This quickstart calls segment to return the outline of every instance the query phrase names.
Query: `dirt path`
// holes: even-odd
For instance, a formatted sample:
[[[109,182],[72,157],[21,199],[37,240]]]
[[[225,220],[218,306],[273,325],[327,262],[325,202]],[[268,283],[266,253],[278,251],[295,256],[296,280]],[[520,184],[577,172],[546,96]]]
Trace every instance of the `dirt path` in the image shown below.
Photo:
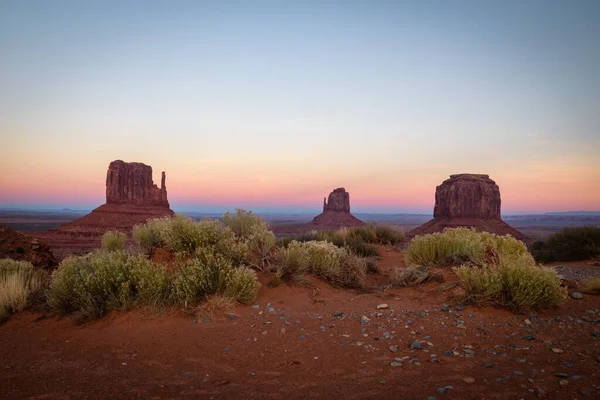
[[[80,328],[69,319],[24,312],[16,315],[0,327],[0,399],[198,398],[209,399],[424,399],[430,396],[440,399],[572,399],[600,397],[600,297],[586,296],[581,300],[570,300],[558,310],[526,315],[516,315],[500,309],[470,307],[460,310],[451,305],[451,291],[439,292],[440,283],[431,283],[421,287],[366,294],[334,289],[316,280],[315,288],[281,286],[276,288],[262,287],[256,306],[237,306],[235,317],[213,320],[195,319],[176,313],[157,315],[147,311],[116,312]],[[402,262],[397,253],[389,253],[382,264],[385,269]],[[409,349],[410,345],[416,340],[420,341],[420,349]],[[388,303],[388,309],[376,309],[380,303]],[[464,382],[473,377],[473,383]]]

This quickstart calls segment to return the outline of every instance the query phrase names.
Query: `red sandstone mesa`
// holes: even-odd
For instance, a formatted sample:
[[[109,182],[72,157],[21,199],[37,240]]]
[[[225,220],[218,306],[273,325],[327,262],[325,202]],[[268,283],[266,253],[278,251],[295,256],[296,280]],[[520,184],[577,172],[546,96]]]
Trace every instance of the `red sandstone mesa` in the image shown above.
[[[408,232],[407,237],[443,231],[445,228],[460,227],[458,226],[472,227],[479,231],[485,231],[501,235],[509,234],[520,240],[527,241],[527,237],[502,221],[500,213],[501,205],[500,191],[498,186],[488,175],[478,174],[457,174],[451,176],[440,185],[436,187],[434,214],[434,218],[420,227]]]
[[[310,224],[316,229],[330,229],[332,230],[344,227],[361,226],[366,224],[350,214],[350,194],[343,188],[337,188],[330,193],[327,199],[324,199],[323,204],[323,212],[314,218]]]
[[[71,252],[80,249],[91,249],[99,246],[101,237],[106,231],[115,230],[130,233],[135,225],[145,223],[148,219],[166,216],[171,216],[175,213],[170,209],[167,197],[165,172],[162,172],[161,187],[159,188],[153,183],[151,166],[136,162],[129,163],[119,160],[110,162],[106,177],[106,203],[98,207],[88,214],[78,219],[62,225],[56,229],[35,235],[46,242],[55,250],[57,257],[67,255]]]

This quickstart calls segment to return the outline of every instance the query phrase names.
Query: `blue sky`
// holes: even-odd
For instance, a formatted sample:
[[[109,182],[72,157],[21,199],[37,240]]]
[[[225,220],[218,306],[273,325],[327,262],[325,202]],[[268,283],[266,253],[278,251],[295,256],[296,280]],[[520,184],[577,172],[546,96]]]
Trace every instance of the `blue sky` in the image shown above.
[[[600,43],[600,1],[424,1],[366,2],[104,1],[5,1],[0,4],[0,168],[14,172],[0,178],[0,206],[94,206],[103,202],[105,170],[111,160],[142,161],[168,173],[169,200],[178,209],[209,210],[235,207],[294,210],[315,209],[332,188],[344,186],[351,192],[355,211],[415,212],[432,210],[435,186],[455,172],[487,173],[500,184],[504,212],[522,212],[600,208]]]

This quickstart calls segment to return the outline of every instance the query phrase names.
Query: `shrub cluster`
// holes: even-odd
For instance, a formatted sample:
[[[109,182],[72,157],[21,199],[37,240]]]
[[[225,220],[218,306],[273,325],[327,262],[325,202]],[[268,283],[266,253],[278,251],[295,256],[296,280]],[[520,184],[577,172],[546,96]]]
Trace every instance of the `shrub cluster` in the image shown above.
[[[464,228],[457,228],[447,229],[443,232],[417,236],[412,240],[406,251],[407,260],[410,264],[422,266],[443,265],[457,265],[467,262],[478,264],[482,264],[494,257],[507,257],[514,258],[527,253],[527,248],[522,242],[509,235],[499,236],[485,232],[479,233],[474,229]]]
[[[586,226],[584,227],[576,227],[564,228],[559,232],[551,236],[545,241],[538,241],[533,243],[531,251],[537,262],[568,261],[576,261],[585,260],[600,256],[600,227],[592,226]]]
[[[379,254],[375,246],[376,244],[387,245],[395,245],[402,241],[404,237],[402,231],[389,226],[371,224],[366,226],[347,228],[343,228],[337,231],[328,231],[324,230],[318,231],[312,231],[299,236],[296,240],[300,242],[317,241],[324,241],[329,242],[339,247],[345,247],[358,256],[367,257],[377,257]],[[281,240],[282,245],[286,245],[293,239]]]
[[[537,308],[553,308],[567,299],[567,289],[561,286],[561,282],[555,271],[549,268],[536,265],[534,259],[528,254],[524,254],[516,258],[510,259],[502,259],[496,264],[484,264],[483,266],[465,265],[453,268],[468,296],[467,300],[476,303],[494,303],[506,306],[516,311],[525,311]]]
[[[324,241],[312,241],[304,242],[292,241],[288,246],[280,251],[279,267],[277,271],[277,279],[294,280],[299,278],[305,273],[311,273],[324,280],[336,285],[344,287],[359,288],[363,287],[367,266],[366,259],[356,256],[344,248],[337,247],[332,243]]]
[[[260,286],[255,272],[245,267],[233,266],[230,260],[218,254],[204,254],[182,263],[172,270],[168,270],[163,266],[155,263],[141,255],[130,255],[120,251],[97,251],[84,256],[64,259],[54,272],[48,291],[48,301],[51,307],[61,314],[78,313],[83,319],[98,318],[110,309],[126,309],[134,305],[145,305],[157,307],[168,305],[191,307],[201,302],[205,296],[218,293],[244,303],[253,302]]]
[[[0,322],[14,312],[19,311],[26,307],[31,299],[42,287],[48,274],[43,270],[35,269],[31,263],[24,261],[16,261],[9,258],[4,259],[0,259]]]
[[[565,300],[567,293],[555,271],[537,265],[523,243],[508,235],[500,236],[484,232],[480,233],[468,228],[454,228],[438,233],[414,237],[406,253],[410,265],[401,277],[401,282],[416,283],[427,279],[429,267],[437,265],[461,265],[453,269],[459,278],[466,295],[466,301],[478,303],[495,303],[504,305],[516,311],[522,311],[537,308],[547,308],[556,306]]]
[[[234,232],[237,237],[248,247],[249,251],[247,261],[253,267],[261,271],[269,270],[272,265],[276,251],[276,239],[274,234],[270,231],[267,223],[258,216],[254,215],[251,211],[247,211],[242,209],[237,209],[235,214],[227,212],[222,217],[223,223]]]

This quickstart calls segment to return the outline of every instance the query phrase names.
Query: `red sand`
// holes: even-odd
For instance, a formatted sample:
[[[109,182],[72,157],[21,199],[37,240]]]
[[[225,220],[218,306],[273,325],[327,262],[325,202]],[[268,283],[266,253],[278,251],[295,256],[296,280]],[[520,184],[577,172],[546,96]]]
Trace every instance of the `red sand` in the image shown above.
[[[263,284],[258,299],[259,307],[237,305],[235,319],[223,319],[207,322],[175,312],[157,315],[150,311],[115,312],[80,328],[67,318],[25,312],[14,315],[0,327],[0,366],[2,373],[0,392],[3,399],[46,399],[149,398],[280,399],[333,398],[356,399],[422,399],[431,396],[441,399],[509,399],[526,398],[571,399],[598,396],[600,341],[591,334],[599,329],[600,297],[585,295],[581,301],[571,299],[557,310],[538,312],[539,316],[513,314],[503,309],[468,307],[463,311],[441,312],[442,303],[452,304],[452,290],[440,291],[441,283],[430,283],[420,287],[360,294],[354,291],[336,289],[314,279],[315,287],[267,287],[268,277],[261,277]],[[403,266],[403,254],[389,248],[383,251],[382,271]],[[431,343],[420,350],[409,350],[408,345],[416,339]],[[454,387],[441,396],[435,390],[448,385]],[[383,284],[386,277],[370,278],[370,284]],[[390,305],[387,310],[377,310],[377,305],[384,302]],[[389,365],[396,358],[404,359],[399,367]],[[456,326],[458,320],[464,321],[465,330]],[[344,313],[342,318],[332,315],[338,310]],[[556,377],[555,373],[567,373],[567,378]],[[398,347],[397,353],[388,350],[393,344]],[[409,360],[417,358],[421,365],[411,364]],[[463,382],[466,377],[474,378],[474,383]],[[560,348],[564,353],[554,353],[551,348]],[[444,355],[454,349],[458,355]],[[434,353],[439,363],[431,362]],[[530,334],[534,340],[521,339]],[[369,319],[361,324],[362,315]]]

